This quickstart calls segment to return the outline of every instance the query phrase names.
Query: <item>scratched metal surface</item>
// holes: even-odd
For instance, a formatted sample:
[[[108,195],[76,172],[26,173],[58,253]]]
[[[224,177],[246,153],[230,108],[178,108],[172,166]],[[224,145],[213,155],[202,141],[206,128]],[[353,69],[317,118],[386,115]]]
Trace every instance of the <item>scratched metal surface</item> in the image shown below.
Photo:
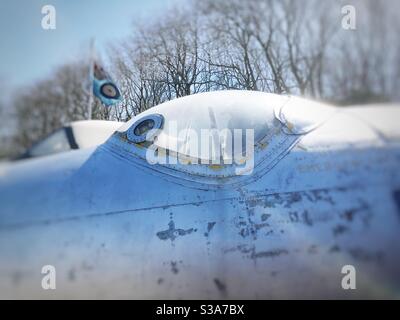
[[[398,140],[386,141],[366,123],[344,112],[297,140],[295,146],[268,170],[254,170],[254,176],[237,179],[234,184],[222,179],[222,188],[203,188],[209,181],[193,176],[183,182],[167,170],[149,165],[138,157],[134,160],[114,141],[121,138],[118,134],[98,149],[81,150],[23,162],[0,169],[0,298],[168,298],[172,299],[207,298],[363,298],[399,297],[400,291],[400,223],[399,204],[400,176],[399,171],[400,149]],[[349,292],[341,289],[341,267],[346,264],[355,265],[357,272],[357,290]],[[44,291],[41,287],[41,267],[47,264],[55,265],[57,272],[57,289]]]

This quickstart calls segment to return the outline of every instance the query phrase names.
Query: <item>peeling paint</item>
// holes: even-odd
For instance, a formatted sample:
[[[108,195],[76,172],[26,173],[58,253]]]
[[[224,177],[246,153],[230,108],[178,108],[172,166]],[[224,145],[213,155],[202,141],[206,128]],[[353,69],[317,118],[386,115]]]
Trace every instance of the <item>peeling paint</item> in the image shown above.
[[[227,292],[227,289],[225,283],[224,283],[220,280],[218,278],[214,278],[214,282],[217,288],[221,293],[221,294],[225,296]]]
[[[177,266],[177,262],[175,261],[171,261],[171,269],[172,273],[177,274],[179,273],[179,270]]]
[[[175,222],[171,220],[168,225],[168,229],[166,230],[157,232],[157,237],[161,240],[166,240],[171,239],[169,240],[173,241],[178,237],[187,235],[197,231],[197,230],[193,228],[185,229],[187,230],[175,228]]]
[[[332,229],[334,236],[337,236],[342,234],[348,231],[348,227],[347,227],[343,225],[340,224],[336,226]]]
[[[210,232],[214,227],[216,223],[217,222],[209,222],[207,226],[207,232],[204,233],[204,236],[207,237],[209,236]]]
[[[266,251],[256,252],[253,254],[252,253],[252,258],[256,258],[254,259],[261,258],[271,258],[278,257],[282,255],[286,255],[289,254],[289,251],[285,249],[273,249],[275,250],[270,250]]]
[[[372,262],[372,261],[380,263],[384,261],[384,256],[383,252],[379,251],[369,251],[364,249],[360,247],[355,247],[357,248],[352,248],[348,250],[348,251],[353,258],[357,260],[368,262]]]

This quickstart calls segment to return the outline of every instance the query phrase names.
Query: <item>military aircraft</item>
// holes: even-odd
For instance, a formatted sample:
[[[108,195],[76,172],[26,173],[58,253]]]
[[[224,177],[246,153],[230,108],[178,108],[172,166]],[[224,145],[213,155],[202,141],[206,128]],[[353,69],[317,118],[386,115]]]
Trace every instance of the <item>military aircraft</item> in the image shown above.
[[[298,97],[247,91],[219,91],[192,95],[163,103],[136,116],[122,126],[104,143],[97,147],[66,152],[0,166],[0,298],[73,299],[87,298],[170,299],[387,298],[400,298],[400,125],[400,107],[396,105],[377,105],[343,108]],[[54,287],[43,286],[43,266],[54,266]]]

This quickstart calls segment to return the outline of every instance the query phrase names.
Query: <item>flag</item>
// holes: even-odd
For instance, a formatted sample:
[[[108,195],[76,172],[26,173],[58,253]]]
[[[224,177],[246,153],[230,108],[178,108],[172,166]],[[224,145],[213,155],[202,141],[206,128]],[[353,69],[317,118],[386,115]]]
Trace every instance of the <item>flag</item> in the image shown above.
[[[101,65],[94,61],[93,72],[93,93],[104,105],[109,106],[115,104],[121,100],[121,94],[117,86],[110,77],[105,71]]]

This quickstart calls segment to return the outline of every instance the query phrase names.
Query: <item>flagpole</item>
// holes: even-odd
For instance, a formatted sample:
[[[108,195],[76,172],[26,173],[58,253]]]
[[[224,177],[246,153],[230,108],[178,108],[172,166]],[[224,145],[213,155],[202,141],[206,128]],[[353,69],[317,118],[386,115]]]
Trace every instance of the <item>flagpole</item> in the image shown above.
[[[92,114],[93,96],[93,79],[95,54],[95,50],[94,43],[95,45],[95,40],[93,37],[90,42],[90,47],[89,66],[89,92],[88,111],[88,120],[92,120]]]

